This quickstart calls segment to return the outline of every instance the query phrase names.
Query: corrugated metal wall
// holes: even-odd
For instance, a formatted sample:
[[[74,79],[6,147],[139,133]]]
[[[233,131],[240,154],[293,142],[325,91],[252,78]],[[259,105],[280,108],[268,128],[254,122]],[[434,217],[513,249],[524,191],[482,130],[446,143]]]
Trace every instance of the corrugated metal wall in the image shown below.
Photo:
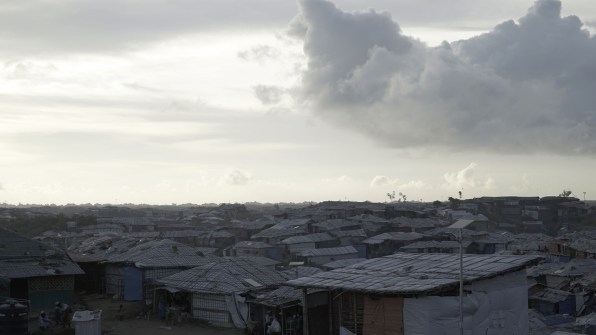
[[[196,318],[209,321],[212,324],[225,327],[232,327],[234,326],[231,319],[226,302],[225,296],[221,295],[198,293],[194,293],[192,296],[192,309],[193,318]]]
[[[153,290],[160,285],[154,283],[155,279],[160,279],[177,273],[186,270],[183,268],[143,268],[143,273],[144,299],[153,299]]]
[[[112,295],[116,295],[119,297],[123,295],[123,281],[124,279],[123,268],[112,264],[108,264],[105,268],[106,293]]]
[[[313,242],[307,242],[303,243],[299,243],[289,244],[288,247],[291,253],[295,254],[302,251],[316,248],[316,244]]]

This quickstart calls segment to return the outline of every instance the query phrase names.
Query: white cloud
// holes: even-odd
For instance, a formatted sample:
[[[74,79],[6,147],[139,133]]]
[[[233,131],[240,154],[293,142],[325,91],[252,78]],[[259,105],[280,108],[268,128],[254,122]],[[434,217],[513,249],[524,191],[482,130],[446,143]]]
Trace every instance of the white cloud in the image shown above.
[[[280,54],[279,50],[271,46],[267,45],[258,45],[245,50],[243,50],[237,53],[239,58],[249,61],[257,60],[255,61],[264,62],[272,59],[279,58]]]
[[[408,182],[399,186],[399,189],[409,190],[413,189],[417,190],[422,189],[427,187],[426,183],[420,180],[412,180]]]
[[[469,150],[501,153],[540,152],[563,154],[596,154],[596,76],[593,58],[596,53],[596,38],[583,29],[582,22],[575,16],[561,17],[561,2],[554,0],[539,0],[518,22],[508,21],[498,25],[490,32],[474,38],[432,48],[402,33],[400,27],[388,14],[372,11],[349,13],[341,11],[330,2],[319,0],[300,0],[299,16],[291,22],[290,34],[303,39],[308,66],[304,73],[299,99],[329,122],[358,131],[393,147],[445,148],[449,150]]]
[[[492,190],[496,189],[496,185],[494,179],[490,177],[486,179],[483,186],[485,190]]]
[[[519,194],[520,193],[527,193],[527,192],[532,190],[531,182],[529,177],[527,173],[524,173],[521,177],[521,179],[519,183],[515,184],[511,187],[511,190],[515,193]]]
[[[222,182],[228,185],[240,186],[247,185],[250,181],[252,178],[250,174],[250,173],[236,169],[231,171],[226,175],[222,178]]]
[[[449,189],[454,189],[459,190],[465,187],[473,187],[477,186],[477,182],[475,179],[474,174],[477,164],[473,162],[468,165],[468,166],[461,170],[457,172],[451,173],[445,173],[443,177],[445,181],[444,188]]]
[[[370,183],[370,187],[379,187],[392,186],[396,186],[399,180],[400,179],[392,179],[386,176],[378,175],[374,177]]]

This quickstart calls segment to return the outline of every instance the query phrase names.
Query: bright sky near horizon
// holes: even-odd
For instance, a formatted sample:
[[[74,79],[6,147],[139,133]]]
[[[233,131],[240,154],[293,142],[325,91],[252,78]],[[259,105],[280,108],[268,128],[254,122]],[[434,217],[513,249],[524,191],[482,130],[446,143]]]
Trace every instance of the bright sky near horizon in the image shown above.
[[[11,0],[0,2],[0,188],[0,202],[40,204],[93,203],[150,203],[294,202],[334,200],[385,201],[387,192],[405,193],[408,200],[445,200],[461,191],[464,198],[504,195],[537,196],[556,195],[566,188],[579,198],[596,199],[596,183],[591,182],[596,165],[596,2],[589,0],[490,1],[486,0],[326,1],[232,0],[124,0]]]

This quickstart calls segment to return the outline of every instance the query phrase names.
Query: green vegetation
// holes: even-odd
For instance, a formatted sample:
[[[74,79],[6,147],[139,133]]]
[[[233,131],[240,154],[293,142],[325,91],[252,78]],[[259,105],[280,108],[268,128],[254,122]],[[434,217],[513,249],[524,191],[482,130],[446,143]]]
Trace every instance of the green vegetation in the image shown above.
[[[63,214],[49,215],[43,214],[45,215],[24,216],[8,219],[0,220],[0,227],[13,231],[28,237],[34,237],[39,235],[48,230],[57,231],[63,231],[67,230],[67,222],[74,221],[80,226],[88,225],[96,223],[96,217],[89,215],[80,215],[68,216]]]

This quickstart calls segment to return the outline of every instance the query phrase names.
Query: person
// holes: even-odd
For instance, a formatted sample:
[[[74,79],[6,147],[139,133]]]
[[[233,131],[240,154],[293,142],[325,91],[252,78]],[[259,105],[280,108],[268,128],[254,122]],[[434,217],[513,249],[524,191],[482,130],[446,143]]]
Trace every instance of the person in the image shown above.
[[[120,304],[119,307],[117,314],[117,318],[119,321],[123,321],[124,317],[124,308],[123,304]]]
[[[161,321],[166,321],[166,304],[164,299],[163,296],[161,296],[158,301],[158,317],[159,317]]]
[[[297,335],[302,335],[303,325],[303,319],[302,314],[298,314],[295,318],[295,330]]]
[[[192,313],[192,309],[191,302],[189,297],[185,297],[187,298],[184,300],[182,312],[181,311],[180,316],[181,320],[186,321],[191,318]]]
[[[59,323],[61,324],[63,328],[69,328],[71,327],[72,309],[68,304],[59,302],[56,302],[55,307],[58,316],[57,317],[58,321],[57,324]]]
[[[271,319],[267,328],[267,335],[281,335],[281,326],[279,322],[276,317],[276,316],[273,315]]]
[[[45,311],[41,311],[38,320],[38,325],[41,332],[42,330],[42,332],[50,328],[51,324],[51,322],[47,315],[46,315]]]
[[[177,312],[178,312],[177,308],[170,303],[167,308],[166,320],[166,324],[169,326],[173,325],[178,321]]]
[[[56,301],[54,305],[54,311],[53,320],[56,325],[61,324],[62,320],[62,309],[59,301]]]
[[[257,324],[257,322],[254,317],[254,314],[251,313],[247,321],[246,322],[245,334],[249,335],[253,335]]]

